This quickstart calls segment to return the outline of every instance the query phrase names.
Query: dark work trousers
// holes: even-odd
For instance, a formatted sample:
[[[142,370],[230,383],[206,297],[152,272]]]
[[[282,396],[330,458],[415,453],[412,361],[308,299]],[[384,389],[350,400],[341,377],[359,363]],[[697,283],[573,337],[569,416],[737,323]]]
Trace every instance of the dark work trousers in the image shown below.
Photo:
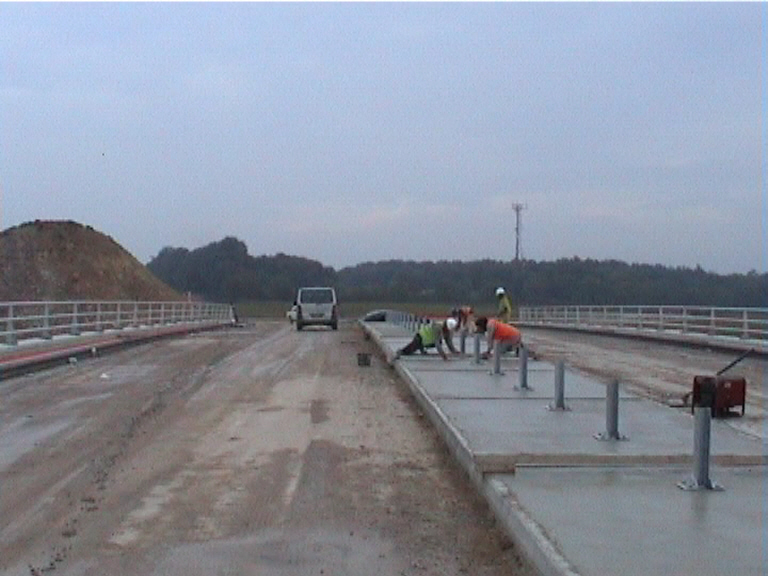
[[[426,352],[425,348],[423,345],[421,335],[417,333],[412,340],[412,341],[398,352],[402,355],[410,355],[417,351]]]

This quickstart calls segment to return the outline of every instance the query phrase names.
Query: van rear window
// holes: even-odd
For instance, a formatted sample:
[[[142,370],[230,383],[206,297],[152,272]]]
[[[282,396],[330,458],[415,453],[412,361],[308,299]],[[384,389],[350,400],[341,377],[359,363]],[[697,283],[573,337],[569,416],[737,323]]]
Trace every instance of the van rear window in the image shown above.
[[[328,289],[302,289],[300,298],[302,303],[315,304],[329,304],[333,303],[333,292]]]

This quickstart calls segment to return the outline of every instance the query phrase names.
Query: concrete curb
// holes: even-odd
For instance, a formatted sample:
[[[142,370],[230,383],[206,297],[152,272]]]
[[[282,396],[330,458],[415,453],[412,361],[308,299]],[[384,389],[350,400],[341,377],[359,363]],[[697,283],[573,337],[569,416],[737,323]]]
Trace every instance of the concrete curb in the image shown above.
[[[432,401],[413,374],[398,361],[390,364],[408,386],[418,404],[435,428],[451,454],[457,461],[479,493],[488,503],[496,518],[507,534],[519,547],[530,563],[545,576],[579,576],[576,571],[550,540],[541,526],[533,520],[517,502],[514,496],[502,482],[494,479],[486,474],[465,439],[451,423],[436,403]],[[359,323],[368,337],[373,340],[390,363],[394,353],[375,330],[361,320]]]

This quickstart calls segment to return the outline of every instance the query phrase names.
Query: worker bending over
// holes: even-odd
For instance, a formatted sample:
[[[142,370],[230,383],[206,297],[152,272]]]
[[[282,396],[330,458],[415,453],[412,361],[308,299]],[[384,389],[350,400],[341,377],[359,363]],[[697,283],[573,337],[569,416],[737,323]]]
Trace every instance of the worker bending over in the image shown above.
[[[448,318],[447,320],[440,322],[439,321],[431,322],[422,326],[415,335],[410,343],[396,352],[395,359],[399,358],[403,355],[410,355],[419,350],[422,354],[426,354],[428,348],[436,348],[437,352],[445,361],[449,359],[443,348],[443,342],[445,341],[450,351],[454,354],[459,354],[452,343],[452,334],[456,329],[458,325],[458,321],[454,318]]]
[[[499,353],[501,354],[513,348],[519,349],[522,345],[522,336],[519,329],[511,325],[496,319],[490,319],[480,316],[475,322],[476,332],[481,334],[486,333],[487,351],[481,356],[486,359],[492,356],[495,343],[499,341]]]

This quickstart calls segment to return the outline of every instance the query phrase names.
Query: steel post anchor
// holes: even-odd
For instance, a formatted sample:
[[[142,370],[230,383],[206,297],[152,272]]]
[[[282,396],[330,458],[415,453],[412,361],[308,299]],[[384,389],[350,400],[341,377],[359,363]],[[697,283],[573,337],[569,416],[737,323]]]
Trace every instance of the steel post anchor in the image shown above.
[[[711,408],[696,406],[694,410],[694,467],[692,476],[688,479],[678,483],[678,487],[686,491],[699,491],[703,490],[718,491],[724,491],[723,487],[714,482],[709,476],[710,452],[711,426]]]
[[[627,437],[619,433],[618,427],[619,389],[619,384],[618,380],[613,380],[606,386],[606,431],[594,435],[595,439],[603,441],[614,440],[627,440]]]
[[[554,386],[555,390],[554,397],[554,404],[550,404],[547,406],[547,410],[552,411],[568,411],[571,409],[565,405],[564,398],[564,383],[565,365],[564,361],[561,360],[557,362],[555,369],[555,382]]]
[[[526,347],[521,345],[518,349],[519,357],[519,385],[513,388],[517,390],[530,391],[534,389],[528,385],[528,351]]]
[[[493,356],[494,362],[493,369],[489,374],[496,376],[504,375],[504,373],[501,369],[501,343],[499,340],[495,340],[494,343]]]

